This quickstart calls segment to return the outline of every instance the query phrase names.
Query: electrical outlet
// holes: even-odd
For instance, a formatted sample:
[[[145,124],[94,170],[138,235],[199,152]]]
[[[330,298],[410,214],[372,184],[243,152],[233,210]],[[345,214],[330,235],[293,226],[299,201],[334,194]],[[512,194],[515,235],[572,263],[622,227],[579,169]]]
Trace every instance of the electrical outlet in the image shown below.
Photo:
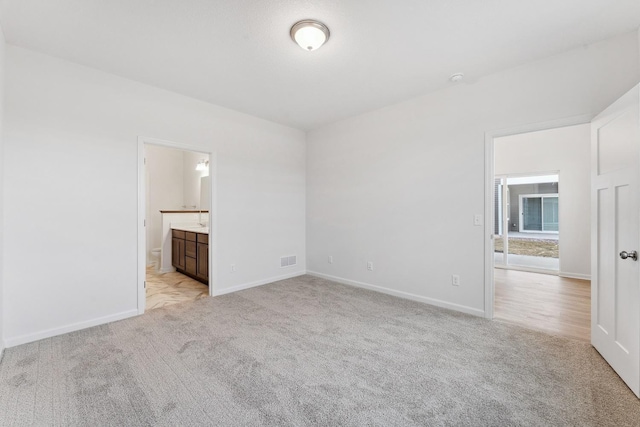
[[[328,263],[331,264],[333,263],[333,258],[334,257],[330,256],[328,258]]]
[[[231,265],[230,269],[232,273],[236,271],[236,266],[235,264],[231,264]]]
[[[452,285],[455,286],[459,286],[460,284],[460,276],[458,275],[452,275],[451,280],[452,278]]]
[[[474,217],[474,226],[482,226],[483,224],[483,218],[481,214],[475,214]]]
[[[373,264],[374,263],[370,261],[368,262],[367,263],[367,270],[369,271],[373,271],[374,269]]]

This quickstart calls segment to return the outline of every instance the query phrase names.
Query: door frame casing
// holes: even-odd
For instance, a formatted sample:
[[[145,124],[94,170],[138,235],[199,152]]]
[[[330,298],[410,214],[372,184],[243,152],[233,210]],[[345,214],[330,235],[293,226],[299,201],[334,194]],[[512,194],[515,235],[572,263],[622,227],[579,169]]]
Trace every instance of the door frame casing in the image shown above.
[[[152,145],[206,154],[209,156],[210,197],[209,220],[209,236],[217,236],[217,153],[198,146],[154,138],[139,136],[138,141],[137,169],[138,187],[137,195],[138,199],[137,220],[137,302],[138,315],[144,314],[146,303],[146,291],[145,287],[147,254],[146,247],[146,187],[145,164],[145,145]],[[217,283],[217,239],[209,239],[209,266],[209,296],[213,296]]]
[[[484,255],[485,261],[484,284],[485,294],[484,311],[486,319],[494,319],[494,295],[495,291],[494,280],[494,264],[493,225],[495,221],[494,208],[495,151],[494,140],[496,138],[540,131],[566,127],[590,123],[595,116],[590,114],[565,118],[488,131],[485,132],[485,188]]]
[[[509,251],[508,242],[508,232],[510,204],[508,198],[508,187],[507,183],[508,175],[500,175],[496,176],[494,175],[493,185],[495,185],[495,180],[499,178],[502,183],[502,190],[500,195],[502,199],[499,210],[501,214],[500,228],[502,228],[502,232],[497,235],[492,232],[492,241],[495,246],[495,236],[500,236],[503,241],[503,262],[497,264],[506,268],[508,259],[508,249]],[[494,266],[496,265],[495,258],[495,249],[493,255]],[[495,207],[495,193],[492,202]],[[494,225],[495,223],[495,213],[493,217]],[[492,213],[496,211],[492,209]]]

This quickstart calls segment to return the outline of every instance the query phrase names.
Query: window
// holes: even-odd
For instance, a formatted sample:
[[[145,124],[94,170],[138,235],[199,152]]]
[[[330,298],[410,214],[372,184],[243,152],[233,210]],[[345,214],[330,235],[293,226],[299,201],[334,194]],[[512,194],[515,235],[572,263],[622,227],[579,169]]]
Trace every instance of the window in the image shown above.
[[[520,217],[521,215],[520,228],[520,232],[546,232],[555,233],[559,231],[558,222],[558,194],[536,194],[532,195],[520,195]]]

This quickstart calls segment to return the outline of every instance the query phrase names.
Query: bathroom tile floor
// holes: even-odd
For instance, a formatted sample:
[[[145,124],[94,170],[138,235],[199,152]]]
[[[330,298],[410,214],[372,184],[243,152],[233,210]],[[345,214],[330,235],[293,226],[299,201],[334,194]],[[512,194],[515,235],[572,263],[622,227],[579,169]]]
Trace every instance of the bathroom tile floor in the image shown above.
[[[209,296],[209,290],[207,286],[180,273],[176,272],[161,274],[155,271],[154,266],[148,266],[146,270],[146,310],[149,310],[183,302],[192,301]]]

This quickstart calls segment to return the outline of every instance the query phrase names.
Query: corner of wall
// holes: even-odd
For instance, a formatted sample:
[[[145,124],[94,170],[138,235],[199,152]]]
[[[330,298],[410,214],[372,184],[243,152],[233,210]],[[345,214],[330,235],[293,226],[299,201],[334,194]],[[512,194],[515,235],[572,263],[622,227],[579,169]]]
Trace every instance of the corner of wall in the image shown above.
[[[5,312],[4,307],[4,239],[4,178],[4,158],[3,129],[4,107],[4,84],[5,52],[5,44],[4,33],[0,25],[0,362],[1,362],[5,346],[4,337]]]
[[[637,32],[638,46],[637,44],[638,52],[638,56],[639,68],[640,66],[640,28],[639,26]]]

